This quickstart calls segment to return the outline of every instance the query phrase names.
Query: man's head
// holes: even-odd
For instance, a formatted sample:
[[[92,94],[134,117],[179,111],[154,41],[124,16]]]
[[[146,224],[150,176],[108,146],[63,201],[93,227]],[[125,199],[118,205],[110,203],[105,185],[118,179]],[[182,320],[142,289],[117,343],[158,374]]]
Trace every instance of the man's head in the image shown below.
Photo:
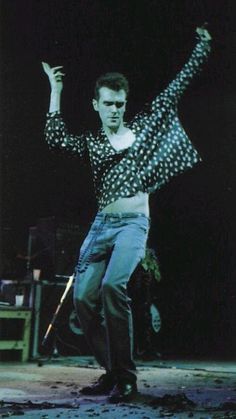
[[[100,95],[100,88],[102,87],[106,87],[117,92],[117,91],[124,90],[126,94],[126,98],[127,98],[129,91],[129,85],[128,81],[124,75],[120,73],[116,72],[110,72],[103,75],[98,78],[95,85],[94,97],[98,102]]]
[[[107,73],[102,76],[96,81],[95,90],[95,96],[93,100],[93,105],[94,109],[98,112],[102,122],[104,128],[108,128],[115,131],[118,130],[119,126],[123,124],[123,118],[126,107],[126,103],[129,90],[128,80],[120,73]]]

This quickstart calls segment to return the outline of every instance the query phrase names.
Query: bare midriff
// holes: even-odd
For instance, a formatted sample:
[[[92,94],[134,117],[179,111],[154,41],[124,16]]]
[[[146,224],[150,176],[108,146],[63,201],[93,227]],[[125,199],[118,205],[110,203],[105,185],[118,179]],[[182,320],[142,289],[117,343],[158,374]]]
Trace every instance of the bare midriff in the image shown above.
[[[139,192],[137,194],[131,197],[126,197],[117,199],[115,202],[108,205],[104,208],[103,208],[102,212],[111,213],[122,213],[131,212],[138,213],[142,213],[149,217],[149,193]]]

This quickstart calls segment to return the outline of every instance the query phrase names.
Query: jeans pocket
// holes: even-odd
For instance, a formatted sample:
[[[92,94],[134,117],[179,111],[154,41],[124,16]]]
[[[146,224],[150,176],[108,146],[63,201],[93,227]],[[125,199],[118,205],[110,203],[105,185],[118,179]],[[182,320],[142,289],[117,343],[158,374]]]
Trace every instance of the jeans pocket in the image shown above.
[[[141,225],[139,225],[139,228],[146,234],[148,234],[149,230],[149,226]]]
[[[133,218],[133,219],[128,221],[126,220],[124,221],[123,226],[124,227],[128,226],[132,226],[132,225],[136,227],[137,229],[142,231],[143,233],[148,234],[150,228],[150,224],[149,219],[142,217],[144,218],[140,218],[136,217],[138,218]]]

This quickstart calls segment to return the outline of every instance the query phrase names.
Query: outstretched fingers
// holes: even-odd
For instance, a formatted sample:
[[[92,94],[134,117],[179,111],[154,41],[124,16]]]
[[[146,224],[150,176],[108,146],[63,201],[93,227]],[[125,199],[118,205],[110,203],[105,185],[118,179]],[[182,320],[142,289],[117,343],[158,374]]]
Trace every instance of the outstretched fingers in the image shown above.
[[[62,77],[66,76],[64,75],[66,74],[59,71],[58,71],[54,73],[55,80],[57,81],[61,81],[62,79]]]
[[[42,62],[42,65],[45,72],[48,76],[56,76],[61,75],[59,76],[64,76],[65,74],[60,71],[63,67],[64,66],[60,66],[50,67],[50,65],[48,63],[44,62]]]
[[[50,73],[51,68],[49,64],[45,62],[42,62],[42,65],[43,69],[47,75]]]

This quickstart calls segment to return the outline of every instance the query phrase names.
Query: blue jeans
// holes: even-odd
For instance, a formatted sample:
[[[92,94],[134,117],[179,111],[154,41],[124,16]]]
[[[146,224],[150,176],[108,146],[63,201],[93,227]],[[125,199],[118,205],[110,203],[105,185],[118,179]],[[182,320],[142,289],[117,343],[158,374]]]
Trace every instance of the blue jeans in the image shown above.
[[[79,260],[76,270],[76,274],[74,290],[74,303],[83,331],[97,361],[102,366],[117,379],[123,379],[136,380],[135,372],[135,365],[133,361],[133,330],[130,300],[127,294],[127,284],[133,272],[140,261],[144,257],[149,228],[149,220],[144,214],[136,213],[98,213],[81,248]]]

